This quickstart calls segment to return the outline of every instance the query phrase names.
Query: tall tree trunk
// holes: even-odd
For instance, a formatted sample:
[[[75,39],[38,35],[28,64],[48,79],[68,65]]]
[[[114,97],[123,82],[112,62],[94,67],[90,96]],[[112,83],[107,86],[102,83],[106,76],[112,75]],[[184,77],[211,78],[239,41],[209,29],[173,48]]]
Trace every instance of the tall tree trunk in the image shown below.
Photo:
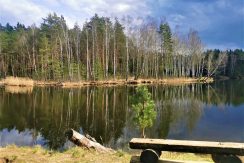
[[[105,24],[105,77],[107,80],[108,74],[108,30],[107,27],[108,29],[107,21],[106,19]]]
[[[128,36],[126,36],[126,81],[128,80],[129,66],[129,62],[128,64],[129,60],[129,53],[128,40]]]
[[[60,50],[60,56],[61,68],[62,72],[64,71],[64,65],[63,52],[63,44],[61,39],[59,35],[58,37],[59,38]],[[63,72],[62,75],[62,79],[64,79],[64,74]]]
[[[114,51],[113,54],[114,52],[113,57],[113,73],[114,79],[115,81],[116,71],[116,38],[115,29],[113,30],[114,36],[114,46],[113,49]]]
[[[94,29],[95,31],[94,27],[95,28],[93,23],[92,30],[92,72],[93,80],[95,80],[95,32]]]
[[[88,35],[88,30],[86,27],[86,33],[87,37],[86,42],[86,79],[89,80],[89,48]]]
[[[37,73],[36,63],[35,50],[35,27],[36,26],[32,27],[32,33],[33,37],[32,44],[32,50],[33,64],[35,73]]]
[[[76,44],[75,42],[76,46],[76,54],[78,66],[77,69],[78,67],[78,80],[80,80],[80,65],[79,52],[79,42],[80,44],[79,40],[80,40],[79,32],[77,29],[76,38]]]

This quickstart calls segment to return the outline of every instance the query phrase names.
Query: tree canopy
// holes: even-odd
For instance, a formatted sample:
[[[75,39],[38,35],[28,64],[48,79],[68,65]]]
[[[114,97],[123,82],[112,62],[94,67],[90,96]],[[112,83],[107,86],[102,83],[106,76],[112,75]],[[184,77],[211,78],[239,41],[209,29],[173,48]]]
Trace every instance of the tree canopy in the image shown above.
[[[135,19],[127,17],[123,22],[116,18],[102,17],[96,14],[89,20],[84,23],[81,28],[77,23],[73,28],[68,28],[66,21],[63,16],[59,16],[55,13],[48,15],[43,21],[39,27],[34,24],[27,27],[24,24],[18,23],[14,27],[8,23],[5,26],[0,24],[0,78],[8,76],[30,77],[35,79],[48,80],[99,80],[112,78],[117,79],[133,77],[136,79],[141,78],[187,77],[195,77],[199,78],[203,76],[222,74],[222,69],[225,65],[225,74],[232,76],[243,75],[236,66],[240,66],[242,62],[243,52],[241,49],[225,53],[221,52],[218,54],[226,54],[221,60],[216,57],[212,57],[212,53],[204,52],[204,47],[197,31],[191,29],[187,35],[180,35],[176,32],[172,32],[171,28],[167,22],[158,23],[152,18],[143,20],[141,24],[137,25],[134,24]],[[216,71],[212,74],[212,70],[216,68],[218,64]],[[220,63],[216,64],[219,60]]]

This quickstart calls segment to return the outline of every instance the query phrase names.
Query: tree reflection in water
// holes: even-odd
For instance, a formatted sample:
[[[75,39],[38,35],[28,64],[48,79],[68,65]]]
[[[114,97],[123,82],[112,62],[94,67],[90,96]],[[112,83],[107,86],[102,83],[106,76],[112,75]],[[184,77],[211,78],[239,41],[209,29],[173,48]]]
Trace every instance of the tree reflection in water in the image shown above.
[[[5,92],[4,88],[0,86],[0,145],[3,146],[14,143],[20,145],[30,145],[39,144],[54,149],[62,149],[67,141],[64,135],[64,131],[70,127],[78,131],[88,133],[102,143],[115,148],[128,148],[127,142],[133,137],[140,137],[140,132],[132,122],[132,114],[129,97],[135,90],[135,86],[119,86],[117,87],[86,87],[77,89],[67,89],[52,87],[38,88],[34,88],[31,93],[26,94]],[[215,83],[210,85],[206,84],[196,84],[173,86],[157,85],[148,87],[156,104],[157,116],[156,122],[152,128],[146,130],[147,137],[156,138],[181,138],[181,134],[188,135],[195,132],[201,122],[202,116],[213,106],[219,108],[224,108],[230,106],[239,106],[244,104],[244,91],[242,86],[243,82],[238,81],[234,82],[225,82]],[[23,136],[23,143],[15,141]],[[10,136],[13,131],[19,134],[13,134]]]

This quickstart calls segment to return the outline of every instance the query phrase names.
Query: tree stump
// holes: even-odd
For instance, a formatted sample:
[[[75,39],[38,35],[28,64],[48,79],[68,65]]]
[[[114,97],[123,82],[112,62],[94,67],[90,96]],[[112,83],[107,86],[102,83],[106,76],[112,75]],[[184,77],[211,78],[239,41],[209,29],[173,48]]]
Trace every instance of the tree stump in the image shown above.
[[[157,163],[159,158],[161,154],[161,151],[157,151],[152,149],[147,149],[143,150],[143,151],[140,156],[140,161],[143,163]]]

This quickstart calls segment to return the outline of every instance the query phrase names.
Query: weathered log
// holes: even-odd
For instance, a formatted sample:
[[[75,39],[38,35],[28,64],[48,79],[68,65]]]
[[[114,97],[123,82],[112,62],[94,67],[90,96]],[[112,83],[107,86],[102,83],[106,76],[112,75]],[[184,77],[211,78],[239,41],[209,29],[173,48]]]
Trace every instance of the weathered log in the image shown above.
[[[107,148],[102,145],[99,143],[90,139],[83,135],[82,135],[74,130],[72,129],[70,129],[66,131],[65,134],[71,142],[72,142],[78,146],[84,147],[90,149],[94,149],[100,152],[112,152],[114,151],[110,148]]]

